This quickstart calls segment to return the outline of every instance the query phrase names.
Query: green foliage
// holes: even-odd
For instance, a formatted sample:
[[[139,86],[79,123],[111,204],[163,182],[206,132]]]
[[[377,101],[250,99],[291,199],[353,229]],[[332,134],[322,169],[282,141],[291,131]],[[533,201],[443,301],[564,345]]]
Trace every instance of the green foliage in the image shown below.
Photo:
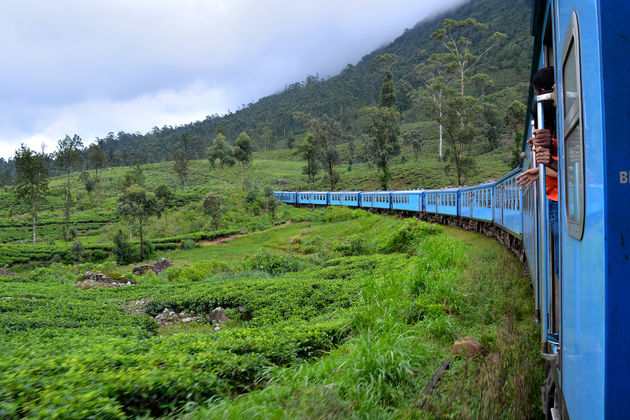
[[[213,139],[211,146],[207,150],[206,155],[211,169],[215,169],[216,162],[218,159],[220,168],[222,169],[226,166],[233,166],[235,162],[234,157],[234,151],[232,147],[228,145],[224,134],[220,133]]]
[[[318,159],[318,151],[314,136],[309,132],[297,146],[296,153],[307,163],[303,168],[303,173],[308,177],[308,187],[310,191],[312,181],[320,169],[320,163]]]
[[[38,202],[42,199],[48,190],[47,169],[43,157],[38,155],[22,144],[20,149],[16,150],[14,158],[14,162],[16,170],[16,176],[14,181],[15,189],[18,198],[30,202],[30,211],[32,216],[33,242],[34,247],[36,244],[36,238],[35,227],[37,211],[36,206]]]
[[[185,182],[188,175],[188,166],[189,162],[185,152],[180,150],[174,153],[173,160],[174,158],[173,168],[181,183],[182,191],[184,190]]]
[[[382,190],[387,190],[391,179],[390,162],[392,158],[400,153],[400,148],[398,142],[398,137],[400,134],[400,128],[398,122],[398,112],[392,107],[381,107],[377,108],[365,108],[362,111],[366,119],[366,124],[365,131],[371,140],[369,152],[371,160],[374,162],[380,171],[379,177]]]
[[[85,248],[79,239],[75,239],[70,249],[69,254],[70,257],[73,262],[76,263],[83,261],[87,257],[88,259],[90,254],[86,255]]]
[[[191,249],[195,247],[195,242],[189,239],[185,239],[187,240],[182,241],[181,245],[182,249],[186,250]]]
[[[128,242],[125,236],[121,230],[118,231],[113,239],[114,246],[113,253],[119,265],[122,265],[137,261],[138,256],[132,244]]]
[[[272,275],[277,275],[289,272],[293,272],[303,270],[308,265],[307,262],[294,256],[273,253],[266,250],[260,249],[256,254],[247,258],[243,264],[246,269],[266,272]]]
[[[379,250],[386,252],[407,252],[415,250],[419,241],[431,235],[437,234],[441,232],[441,228],[437,225],[419,221],[418,219],[413,218],[409,218],[400,223],[393,232],[388,235],[384,236],[379,245]]]
[[[214,193],[208,193],[203,201],[203,212],[208,215],[212,218],[215,230],[219,228],[221,217],[224,211],[223,203],[224,203],[223,197],[221,195]]]
[[[393,79],[393,75],[391,71],[387,70],[385,73],[383,83],[379,105],[379,108],[390,108],[395,109],[396,105],[396,96],[395,92]]]
[[[369,213],[364,210],[356,209],[352,209],[348,207],[340,206],[329,206],[324,211],[324,220],[329,223],[340,222],[355,219],[361,217],[369,217]]]

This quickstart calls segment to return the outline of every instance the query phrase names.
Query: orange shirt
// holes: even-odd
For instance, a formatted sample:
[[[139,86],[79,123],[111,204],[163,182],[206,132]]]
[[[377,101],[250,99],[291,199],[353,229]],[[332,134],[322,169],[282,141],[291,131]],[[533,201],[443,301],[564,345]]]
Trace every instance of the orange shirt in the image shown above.
[[[550,176],[546,176],[546,191],[548,199],[558,202],[558,179]],[[557,139],[552,138],[553,144],[552,150],[557,152]],[[553,159],[557,161],[557,156],[552,156],[552,160]]]

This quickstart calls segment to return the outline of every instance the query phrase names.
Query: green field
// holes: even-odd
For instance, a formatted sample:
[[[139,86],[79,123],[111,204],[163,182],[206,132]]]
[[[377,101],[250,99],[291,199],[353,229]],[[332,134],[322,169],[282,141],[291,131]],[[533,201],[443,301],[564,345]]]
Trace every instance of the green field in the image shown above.
[[[295,210],[289,223],[220,244],[167,252],[175,266],[157,276],[151,273],[137,278],[138,285],[118,288],[81,289],[74,284],[85,270],[98,270],[131,277],[127,266],[118,267],[111,261],[74,265],[56,264],[20,271],[16,277],[0,277],[0,352],[0,418],[117,418],[172,415],[194,418],[259,418],[438,417],[537,416],[542,373],[536,352],[536,327],[532,320],[531,293],[519,261],[499,245],[478,235],[419,222],[331,207],[325,210]],[[436,369],[448,355],[455,339],[467,335],[475,337],[487,347],[484,355],[473,360],[457,357],[438,387],[419,411],[414,404]],[[159,326],[153,318],[165,309],[199,315],[203,321]],[[220,305],[230,318],[218,333],[205,316]],[[150,298],[141,315],[125,313],[122,303]]]

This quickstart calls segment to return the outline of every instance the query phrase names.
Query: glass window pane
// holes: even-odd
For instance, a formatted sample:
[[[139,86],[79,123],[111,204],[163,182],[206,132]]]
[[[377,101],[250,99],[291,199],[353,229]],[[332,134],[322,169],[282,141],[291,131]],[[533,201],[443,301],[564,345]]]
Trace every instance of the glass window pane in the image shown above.
[[[563,88],[564,112],[565,122],[567,122],[567,118],[573,118],[578,111],[578,88],[576,58],[574,45],[571,45],[567,53],[563,70]]]
[[[583,193],[584,187],[583,182],[584,178],[583,169],[583,153],[582,146],[581,123],[578,123],[565,140],[566,162],[566,180],[567,186],[566,190],[567,202],[567,216],[570,222],[577,223],[581,223],[584,205],[583,200]]]

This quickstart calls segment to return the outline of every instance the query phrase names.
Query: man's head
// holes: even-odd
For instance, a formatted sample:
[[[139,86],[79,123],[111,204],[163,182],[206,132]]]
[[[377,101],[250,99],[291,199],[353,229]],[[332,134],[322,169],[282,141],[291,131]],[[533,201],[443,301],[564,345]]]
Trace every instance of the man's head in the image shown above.
[[[555,84],[554,75],[554,67],[546,67],[539,70],[533,74],[530,81],[537,95],[548,92],[552,90]]]

